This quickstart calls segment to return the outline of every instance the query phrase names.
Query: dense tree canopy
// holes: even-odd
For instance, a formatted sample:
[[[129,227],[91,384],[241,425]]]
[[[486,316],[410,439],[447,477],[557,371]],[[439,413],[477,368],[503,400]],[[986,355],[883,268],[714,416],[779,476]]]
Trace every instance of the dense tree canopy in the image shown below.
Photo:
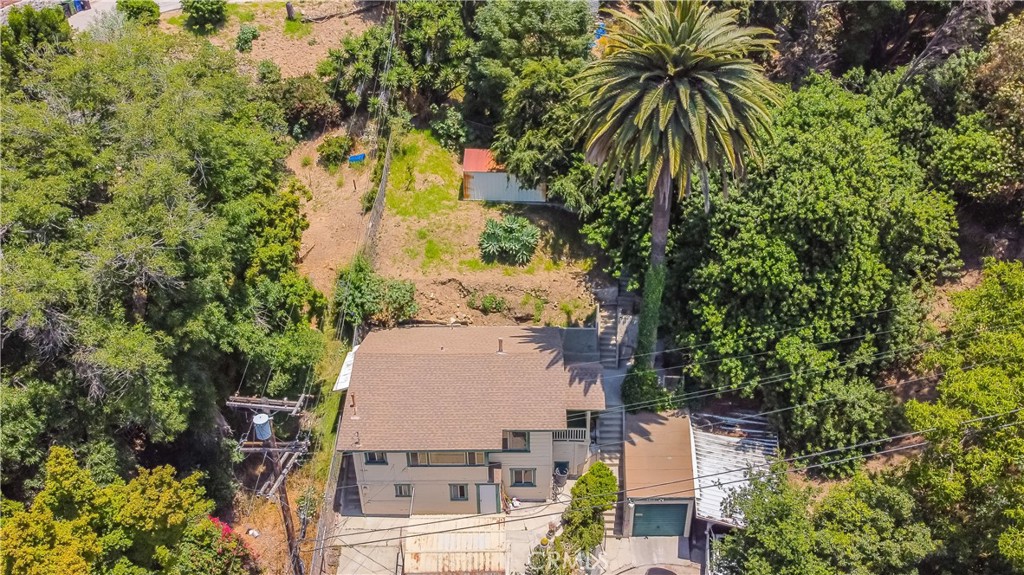
[[[583,161],[575,131],[585,110],[578,101],[570,99],[572,77],[582,69],[584,60],[580,58],[568,60],[545,58],[524,63],[521,73],[512,81],[504,95],[504,112],[502,120],[498,125],[492,146],[497,160],[523,183],[530,186],[546,183],[568,173],[575,165]]]
[[[58,56],[41,61],[21,77],[22,89],[4,93],[2,146],[5,196],[2,215],[3,367],[3,421],[2,440],[5,493],[17,493],[26,479],[31,481],[49,443],[73,446],[95,467],[97,479],[106,482],[134,467],[135,458],[152,446],[169,446],[176,438],[189,441],[178,466],[204,465],[217,485],[215,495],[226,498],[226,455],[212,430],[217,401],[242,383],[243,389],[274,394],[300,391],[321,350],[321,334],[310,326],[324,313],[325,300],[294,267],[305,220],[298,211],[304,188],[283,181],[282,113],[236,71],[233,57],[219,49],[151,31],[131,29],[115,43],[76,38],[74,57]]]
[[[752,171],[748,184],[705,219],[693,202],[679,206],[685,215],[677,239],[670,288],[670,323],[680,345],[704,344],[693,351],[689,372],[707,386],[762,398],[766,410],[809,404],[773,416],[787,448],[810,451],[855,443],[884,434],[888,421],[885,395],[876,391],[870,378],[880,367],[912,352],[921,328],[921,310],[913,290],[935,280],[957,263],[951,198],[925,188],[921,169],[901,152],[894,139],[868,115],[868,98],[850,93],[830,79],[820,78],[793,94],[775,117],[774,139],[762,166]],[[817,404],[824,397],[840,400]]]
[[[1021,476],[1021,455],[1024,451],[1024,345],[1024,266],[1019,262],[987,262],[980,285],[954,296],[955,311],[950,329],[955,343],[926,355],[925,366],[942,371],[936,403],[912,402],[907,406],[907,419],[915,429],[929,430],[924,434],[931,444],[920,459],[912,463],[906,483],[920,501],[925,518],[943,542],[939,552],[927,562],[928,573],[956,573],[987,574],[1024,572],[1024,480]]]
[[[120,481],[101,487],[86,469],[81,468],[68,448],[54,447],[47,460],[43,487],[28,508],[9,508],[2,525],[3,546],[0,550],[0,563],[5,574],[40,575],[79,575],[84,573],[194,575],[201,572],[216,575],[253,575],[258,572],[251,553],[227,525],[208,515],[213,508],[196,473],[180,481],[175,479],[173,468],[166,466],[151,469],[139,468],[137,476],[127,483]]]
[[[491,126],[501,120],[506,90],[522,74],[524,66],[533,61],[544,58],[571,60],[585,57],[591,38],[592,20],[587,2],[580,0],[572,0],[557,2],[523,2],[515,0],[492,0],[481,7],[475,15],[474,28],[478,40],[473,53],[467,89],[468,106],[472,115]]]
[[[750,483],[731,496],[726,506],[728,512],[742,517],[745,527],[729,534],[717,549],[718,566],[725,575],[826,575],[836,573],[856,575],[916,575],[918,562],[935,548],[929,528],[916,518],[913,497],[883,478],[856,475],[846,484],[832,489],[820,497],[814,490],[797,487],[789,481],[783,467],[773,471],[753,474]]]

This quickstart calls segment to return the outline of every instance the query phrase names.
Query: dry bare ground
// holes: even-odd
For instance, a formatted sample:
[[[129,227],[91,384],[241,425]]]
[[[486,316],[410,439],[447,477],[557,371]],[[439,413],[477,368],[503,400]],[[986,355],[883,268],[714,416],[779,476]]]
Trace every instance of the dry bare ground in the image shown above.
[[[255,2],[242,4],[229,4],[228,20],[223,27],[209,36],[210,43],[233,51],[240,27],[244,23],[257,26],[261,34],[253,42],[251,51],[240,56],[242,60],[255,63],[268,58],[281,68],[282,77],[293,77],[314,72],[318,63],[327,57],[329,49],[339,47],[342,39],[350,35],[359,34],[380,20],[380,8],[312,23],[286,23],[285,2]],[[307,1],[299,0],[293,3],[298,13],[313,18],[336,14],[348,14],[356,9],[355,3],[350,1]],[[166,31],[181,31],[184,18],[179,10],[162,14],[160,27]]]
[[[303,209],[310,226],[303,234],[299,270],[310,278],[315,287],[326,294],[332,293],[338,267],[343,266],[354,257],[365,234],[367,219],[361,212],[360,197],[371,185],[372,167],[366,164],[344,165],[332,174],[319,164],[316,148],[326,136],[341,134],[337,131],[298,144],[286,160],[286,165],[311,192],[312,196],[304,205]],[[362,151],[357,147],[354,153]]]

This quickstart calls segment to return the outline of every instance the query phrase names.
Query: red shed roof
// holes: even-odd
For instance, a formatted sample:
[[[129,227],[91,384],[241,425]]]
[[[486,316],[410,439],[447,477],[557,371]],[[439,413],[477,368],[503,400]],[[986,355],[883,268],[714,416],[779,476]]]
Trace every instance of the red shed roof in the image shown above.
[[[490,172],[503,171],[503,167],[496,163],[489,149],[483,149],[467,148],[464,153],[463,168],[463,172]]]

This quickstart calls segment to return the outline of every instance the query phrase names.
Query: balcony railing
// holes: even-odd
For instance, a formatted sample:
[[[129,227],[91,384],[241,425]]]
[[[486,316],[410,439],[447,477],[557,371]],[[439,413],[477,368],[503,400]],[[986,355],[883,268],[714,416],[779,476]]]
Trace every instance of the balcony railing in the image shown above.
[[[568,428],[570,429],[565,429],[553,431],[553,441],[564,441],[583,442],[588,441],[588,431],[584,428]]]

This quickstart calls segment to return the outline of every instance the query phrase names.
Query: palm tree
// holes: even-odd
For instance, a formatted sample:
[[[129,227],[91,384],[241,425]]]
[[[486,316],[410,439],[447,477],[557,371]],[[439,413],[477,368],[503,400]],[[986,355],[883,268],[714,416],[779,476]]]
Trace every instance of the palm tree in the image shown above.
[[[590,112],[583,126],[588,160],[596,163],[603,174],[648,174],[648,193],[654,193],[650,263],[644,290],[645,309],[655,310],[641,316],[639,353],[649,354],[653,345],[663,287],[664,265],[673,191],[688,192],[693,171],[698,171],[705,199],[705,210],[710,210],[708,171],[713,168],[730,169],[734,177],[743,174],[745,157],[756,157],[756,140],[768,131],[769,105],[778,103],[781,95],[750,56],[770,49],[775,41],[769,29],[738,26],[735,10],[719,12],[700,1],[688,0],[677,2],[653,2],[651,6],[641,6],[636,17],[613,11],[618,27],[609,35],[605,56],[590,63],[580,75],[576,97],[586,101]]]

